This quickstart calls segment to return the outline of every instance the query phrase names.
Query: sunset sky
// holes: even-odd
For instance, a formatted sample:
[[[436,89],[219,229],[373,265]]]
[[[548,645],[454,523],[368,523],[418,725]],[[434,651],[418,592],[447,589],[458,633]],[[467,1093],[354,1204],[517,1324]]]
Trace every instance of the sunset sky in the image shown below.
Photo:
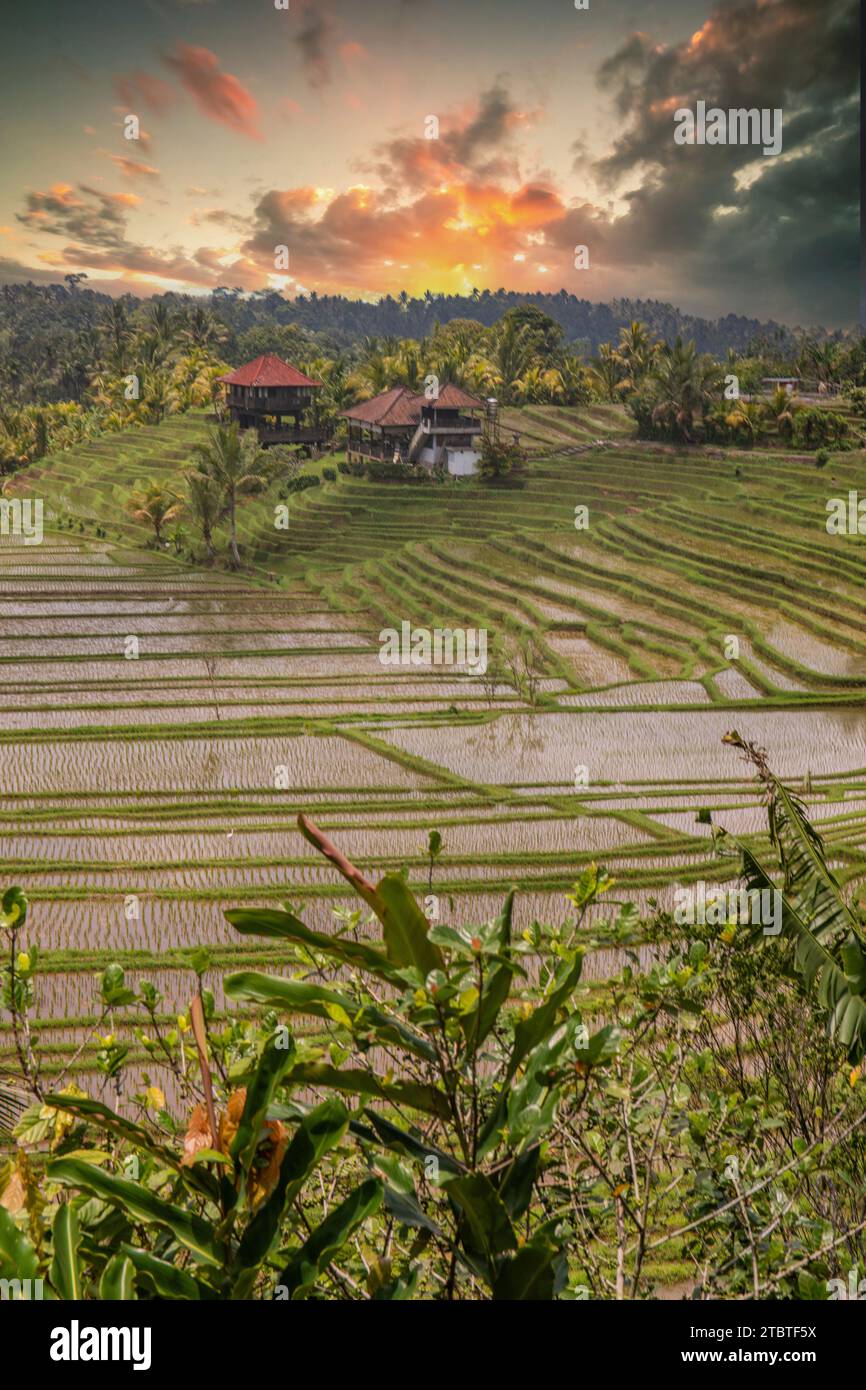
[[[0,101],[4,151],[0,175],[0,281],[61,279],[67,271],[86,271],[90,286],[114,293],[205,292],[220,284],[378,298],[383,293],[484,289],[567,290],[594,301],[624,296],[663,299],[709,317],[733,311],[798,324],[851,325],[858,317],[859,233],[859,70],[857,0],[645,0],[594,0],[581,12],[568,0],[291,0],[287,11],[268,0],[44,0],[18,6],[4,22]],[[783,108],[785,148],[775,160],[752,148],[675,145],[673,111],[700,99],[712,105]],[[142,139],[124,139],[124,117],[139,116]],[[274,269],[275,246],[289,246],[289,272]],[[574,267],[574,247],[588,245],[590,269]],[[425,119],[440,121],[440,139],[425,140]]]

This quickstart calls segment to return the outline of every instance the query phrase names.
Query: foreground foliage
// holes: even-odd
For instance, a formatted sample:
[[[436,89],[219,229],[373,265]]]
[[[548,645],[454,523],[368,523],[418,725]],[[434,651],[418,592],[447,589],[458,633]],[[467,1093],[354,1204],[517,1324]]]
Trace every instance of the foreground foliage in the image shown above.
[[[84,1096],[72,1082],[44,1091],[28,1028],[39,956],[24,940],[27,900],[14,888],[3,899],[0,923],[10,939],[1,1000],[13,1020],[22,1080],[36,1100],[16,1125],[17,1144],[0,1173],[0,1279],[42,1280],[46,1297],[219,1299],[274,1298],[529,1300],[650,1297],[663,1282],[692,1297],[825,1298],[865,1265],[862,1190],[866,1176],[861,1068],[866,1042],[864,926],[843,896],[800,801],[772,775],[762,751],[733,733],[726,738],[754,765],[766,791],[775,864],[767,866],[725,834],[716,835],[719,856],[739,855],[745,887],[782,893],[783,931],[777,938],[732,913],[684,926],[665,913],[644,924],[628,904],[598,917],[615,886],[603,869],[589,865],[573,887],[567,921],[515,931],[513,894],[494,921],[456,928],[424,915],[400,874],[373,883],[303,816],[301,831],[352,887],[368,911],[339,912],[333,932],[315,932],[291,909],[230,911],[227,918],[239,935],[285,943],[286,973],[238,972],[224,979],[225,994],[240,1008],[218,1023],[205,950],[189,955],[196,984],[189,1011],[164,1032],[154,985],[130,988],[119,965],[102,973],[99,1064],[114,1105]],[[120,1109],[127,1046],[116,1030],[121,1023],[143,1041],[174,1093],[172,1106],[149,1074]],[[616,948],[616,973],[602,983],[584,980],[586,951],[602,944]],[[430,836],[430,888],[441,838]]]

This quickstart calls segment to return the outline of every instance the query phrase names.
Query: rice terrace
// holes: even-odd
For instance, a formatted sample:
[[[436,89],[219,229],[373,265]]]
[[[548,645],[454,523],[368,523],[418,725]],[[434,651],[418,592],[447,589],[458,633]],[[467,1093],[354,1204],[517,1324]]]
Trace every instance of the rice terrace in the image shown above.
[[[288,893],[320,931],[349,899],[305,844],[295,820],[303,809],[371,874],[406,865],[416,893],[428,888],[427,831],[437,827],[444,842],[434,870],[436,896],[454,902],[454,921],[490,915],[505,887],[516,884],[519,925],[555,915],[580,866],[602,859],[630,902],[668,901],[671,884],[720,876],[710,845],[712,822],[760,842],[767,834],[758,788],[720,740],[734,726],[769,748],[780,776],[809,780],[808,805],[826,833],[845,881],[860,884],[866,836],[866,768],[863,757],[866,628],[861,541],[826,534],[827,480],[810,459],[730,451],[715,457],[637,447],[622,413],[599,407],[593,412],[541,409],[525,413],[532,447],[525,490],[490,494],[464,484],[453,495],[344,478],[297,495],[288,532],[275,532],[264,504],[244,509],[240,531],[256,566],[241,580],[135,550],[135,526],[117,524],[116,491],[139,474],[169,479],[206,424],[188,418],[75,449],[16,478],[16,490],[41,490],[49,510],[43,547],[3,544],[3,862],[39,912],[45,944],[41,1039],[54,1067],[92,1017],[92,976],[107,952],[155,978],[174,1012],[185,1003],[190,981],[178,955],[184,947],[212,944],[215,965],[236,962],[241,952],[221,916],[227,903],[277,903]],[[380,665],[378,634],[406,616],[426,627],[472,626],[532,643],[538,666],[531,699],[504,674],[494,691],[467,675]],[[832,489],[847,495],[862,467],[859,454],[834,459]],[[577,505],[589,507],[588,529],[574,530]],[[137,660],[124,657],[129,635],[139,640]],[[84,531],[63,525],[73,504]],[[724,659],[732,636],[741,655]],[[575,456],[572,438],[591,447]]]
[[[99,1023],[92,981],[108,957],[158,988],[169,1023],[190,1000],[190,949],[207,945],[211,969],[285,968],[278,946],[236,941],[224,908],[293,902],[307,924],[322,933],[354,899],[298,831],[302,810],[372,878],[406,867],[411,890],[456,925],[491,917],[513,884],[517,930],[557,918],[578,873],[601,861],[617,884],[592,912],[608,921],[612,901],[670,908],[677,885],[726,882],[739,868],[713,856],[714,826],[766,853],[768,832],[761,788],[720,740],[734,726],[768,749],[776,771],[800,788],[841,880],[855,895],[866,870],[866,769],[863,752],[866,633],[862,541],[826,532],[827,475],[808,457],[773,451],[699,451],[640,445],[620,407],[514,410],[528,447],[525,488],[493,491],[471,483],[450,491],[372,483],[344,475],[293,495],[289,530],[275,532],[266,502],[243,507],[239,534],[252,562],[241,578],[140,549],[136,526],[118,520],[117,494],[139,474],[169,481],[207,426],[202,413],[77,447],[15,476],[15,492],[41,492],[48,511],[43,545],[3,544],[2,698],[5,787],[2,840],[4,871],[26,892],[42,943],[37,1050],[43,1076],[99,1074],[98,1047],[80,1048]],[[486,628],[493,643],[529,644],[532,669],[479,675],[381,665],[379,631],[407,618],[415,625]],[[627,957],[605,944],[604,924],[584,966],[587,1017],[604,1010],[609,980]],[[118,1019],[131,1063],[172,1095],[172,1076]],[[832,492],[856,488],[863,456],[854,452],[833,457]],[[430,866],[429,830],[440,832],[442,848]],[[574,529],[577,506],[590,512],[586,529]],[[8,1024],[3,1053],[15,1052]]]
[[[470,9],[442,0],[448,81],[408,97],[395,75],[420,18],[408,5],[249,7],[249,35],[232,28],[230,1],[145,8],[141,38],[119,17],[110,42],[129,56],[103,93],[113,125],[68,96],[90,146],[63,139],[88,172],[66,183],[53,165],[6,192],[0,286],[0,1302],[519,1301],[680,1304],[684,1348],[721,1303],[818,1304],[866,1297],[866,341],[856,317],[856,238],[847,123],[856,102],[856,6],[784,0],[681,0],[650,37],[623,29],[623,16],[543,4],[494,35]],[[685,100],[708,122],[731,112],[726,141],[680,138]],[[288,33],[294,95],[269,69]],[[729,1311],[743,1360],[751,1314]],[[600,96],[588,107],[560,48]],[[452,44],[466,29],[484,78]],[[545,84],[515,60],[537,49]],[[53,1359],[88,1359],[72,1335]],[[752,107],[760,140],[738,141]]]

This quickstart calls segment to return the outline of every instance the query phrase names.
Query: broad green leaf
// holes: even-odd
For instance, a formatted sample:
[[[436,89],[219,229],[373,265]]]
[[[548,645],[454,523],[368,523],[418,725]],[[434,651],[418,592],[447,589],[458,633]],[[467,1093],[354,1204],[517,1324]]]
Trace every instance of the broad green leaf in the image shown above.
[[[7,889],[0,904],[0,928],[20,928],[25,924],[28,905],[28,900],[20,888],[14,886]]]
[[[566,961],[560,967],[550,987],[545,1001],[535,1009],[528,1019],[522,1020],[514,1028],[514,1042],[506,1071],[505,1081],[499,1100],[482,1128],[477,1158],[484,1159],[495,1147],[507,1114],[510,1094],[510,1085],[523,1062],[557,1026],[557,1017],[561,1009],[567,1005],[580,979],[583,961],[583,951],[579,950],[573,960]]]
[[[859,941],[852,936],[842,945],[840,952],[845,975],[853,994],[863,995],[866,990],[866,959]]]
[[[365,1181],[326,1217],[287,1264],[277,1282],[277,1288],[281,1296],[284,1289],[292,1300],[304,1297],[332,1260],[336,1258],[355,1230],[380,1208],[383,1200],[383,1186],[379,1179],[371,1179]]]
[[[597,1066],[618,1054],[621,1038],[621,1031],[614,1025],[608,1025],[590,1036],[586,1048],[577,1047],[575,1055],[577,1061],[587,1066]]]
[[[821,839],[809,822],[803,804],[773,777],[768,811],[771,839],[779,854],[784,876],[785,895],[792,899],[792,909],[808,926],[810,931],[825,945],[851,932],[865,944],[861,926],[843,898],[839,883],[827,865]]]
[[[307,927],[291,912],[260,909],[227,911],[225,916],[234,929],[243,934],[295,941],[396,984],[402,984],[399,972],[382,952],[369,944],[315,931]]]
[[[831,945],[823,944],[832,940],[843,917],[842,912],[833,917],[826,897],[816,884],[816,897],[821,902],[820,917],[822,924],[820,931],[815,931],[796,905],[803,904],[805,896],[801,877],[801,888],[793,902],[785,893],[782,898],[782,915],[783,933],[795,941],[795,960],[808,986],[816,990],[818,1001],[827,1013],[827,1028],[829,1036],[845,1048],[851,1062],[859,1062],[866,1050],[866,999],[850,985],[841,960],[837,960]],[[744,879],[750,891],[774,890],[772,879],[750,851],[742,847]]]
[[[137,1247],[121,1243],[120,1254],[128,1258],[141,1276],[152,1286],[154,1291],[161,1299],[190,1301],[211,1300],[216,1298],[216,1293],[184,1270]]]
[[[38,1275],[38,1259],[33,1245],[24,1232],[19,1229],[10,1213],[0,1205],[0,1277],[8,1279],[35,1279]]]
[[[276,1186],[253,1218],[243,1235],[237,1256],[237,1263],[242,1269],[255,1271],[266,1258],[279,1235],[281,1219],[299,1193],[304,1183],[326,1154],[337,1146],[345,1133],[349,1119],[348,1112],[340,1101],[330,1098],[307,1114],[301,1122],[284,1156]]]
[[[384,1042],[396,1043],[427,1060],[435,1060],[435,1050],[427,1040],[407,1027],[396,1017],[375,1006],[363,1004],[350,996],[322,986],[296,982],[255,972],[243,972],[225,977],[224,990],[230,997],[248,1000],[286,1011],[300,1013],[322,1018],[330,1018],[329,1007],[337,1004],[352,1019],[355,1030],[373,1032]]]
[[[235,1164],[236,1172],[245,1180],[252,1165],[260,1140],[268,1109],[274,1093],[292,1062],[294,1049],[279,1047],[277,1038],[271,1038],[266,1043],[252,1079],[247,1087],[244,1108],[234,1137],[230,1146],[230,1155]]]
[[[615,884],[615,880],[611,878],[606,869],[601,868],[595,863],[591,863],[582,870],[578,879],[573,885],[573,892],[565,896],[569,899],[580,912],[584,909],[596,898],[603,893],[610,891]]]
[[[508,955],[510,948],[514,894],[513,889],[508,895],[502,912],[497,921],[497,936],[500,955],[485,979],[479,1003],[476,1008],[462,1017],[460,1022],[468,1055],[472,1056],[482,1044],[494,1026],[500,1011],[509,996],[515,969]]]
[[[128,1301],[135,1300],[135,1267],[131,1259],[126,1254],[116,1254],[108,1261],[102,1274],[99,1287],[100,1299],[104,1301]]]
[[[528,1019],[520,1021],[515,1027],[513,1046],[507,1069],[507,1078],[511,1079],[524,1059],[543,1039],[555,1027],[558,1013],[568,1002],[579,981],[582,972],[583,952],[581,948],[572,961],[565,962],[558,971],[543,1003],[536,1008]]]
[[[195,1257],[213,1266],[223,1267],[226,1253],[215,1239],[212,1227],[206,1220],[155,1195],[141,1184],[105,1173],[89,1164],[61,1158],[47,1163],[46,1174],[50,1181],[69,1185],[90,1193],[118,1207],[126,1214],[146,1223],[155,1223],[170,1231]]]
[[[491,1277],[495,1267],[497,1256],[517,1247],[517,1237],[506,1208],[490,1179],[477,1172],[448,1180],[445,1190],[460,1210],[468,1228],[464,1233],[464,1245],[471,1258],[483,1260]]]
[[[537,1177],[541,1155],[541,1146],[537,1146],[517,1155],[504,1170],[497,1183],[497,1191],[505,1206],[512,1221],[516,1221],[529,1207],[535,1182]]]
[[[493,1297],[495,1301],[548,1301],[553,1299],[556,1289],[557,1266],[561,1258],[561,1251],[552,1242],[537,1238],[502,1262],[493,1283]]]
[[[59,1298],[69,1301],[78,1301],[84,1296],[79,1256],[81,1234],[76,1213],[71,1202],[66,1202],[58,1208],[52,1227],[53,1247],[53,1256],[50,1268],[50,1281]]]
[[[45,1105],[71,1114],[102,1129],[122,1141],[140,1149],[155,1158],[161,1165],[190,1180],[191,1184],[208,1197],[216,1199],[217,1189],[210,1177],[204,1173],[191,1177],[188,1170],[181,1166],[180,1157],[173,1150],[156,1142],[147,1130],[111,1110],[101,1103],[89,1098],[52,1094],[45,1097]]]
[[[416,966],[425,978],[431,971],[444,968],[444,961],[438,947],[428,939],[429,923],[403,879],[395,875],[386,875],[375,888],[379,904],[375,909],[382,923],[384,939],[389,960],[396,966]]]
[[[573,1013],[565,1023],[560,1025],[534,1049],[527,1059],[522,1075],[514,1081],[508,1094],[506,1110],[509,1128],[527,1138],[540,1138],[539,1132],[532,1134],[523,1112],[540,1109],[543,1115],[546,1108],[545,1104],[555,1093],[550,1080],[550,1074],[561,1062],[563,1058],[572,1048],[578,1028],[582,1027],[579,1015]],[[552,1113],[546,1119],[552,1123]]]
[[[432,1086],[406,1080],[381,1081],[373,1072],[360,1069],[337,1069],[324,1063],[307,1062],[298,1064],[291,1070],[292,1083],[313,1086],[320,1086],[350,1094],[355,1094],[387,1100],[399,1105],[407,1105],[443,1119],[449,1119],[450,1109],[446,1095]]]
[[[395,1125],[374,1111],[364,1111],[375,1135],[353,1120],[350,1127],[353,1133],[368,1141],[374,1141],[376,1136],[388,1148],[397,1153],[409,1155],[424,1164],[434,1158],[441,1173],[462,1174],[466,1172],[464,1165],[447,1153],[419,1135],[413,1135]]]
[[[399,1223],[413,1228],[426,1230],[438,1238],[442,1237],[441,1229],[423,1210],[414,1195],[399,1191],[386,1184],[384,1198],[384,1207]]]

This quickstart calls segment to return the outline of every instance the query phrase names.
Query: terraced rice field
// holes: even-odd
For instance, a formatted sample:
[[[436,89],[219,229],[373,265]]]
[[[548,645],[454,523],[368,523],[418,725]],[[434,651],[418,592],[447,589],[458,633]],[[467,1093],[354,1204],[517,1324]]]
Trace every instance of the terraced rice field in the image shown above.
[[[176,478],[205,422],[194,416],[92,443],[16,477],[16,492],[45,498],[47,530],[41,547],[0,542],[0,739],[4,769],[0,824],[1,881],[26,887],[48,972],[39,1002],[47,1072],[94,1026],[94,971],[115,958],[158,983],[170,1012],[189,998],[183,948],[210,942],[216,967],[256,956],[279,965],[279,950],[234,939],[221,914],[228,905],[293,901],[312,925],[326,929],[349,898],[298,833],[294,817],[303,808],[372,874],[404,864],[419,895],[428,894],[427,834],[436,827],[445,845],[431,882],[442,916],[466,921],[493,914],[507,884],[517,883],[519,924],[563,915],[565,894],[584,864],[599,859],[616,875],[615,900],[670,902],[675,883],[724,879],[726,866],[712,856],[708,818],[761,846],[765,823],[754,784],[720,737],[731,726],[768,748],[774,767],[800,785],[832,848],[837,870],[855,894],[866,871],[866,552],[862,538],[827,536],[825,502],[863,483],[863,456],[842,455],[820,472],[807,457],[650,449],[630,439],[625,418],[609,406],[582,412],[540,407],[508,415],[531,451],[525,488],[497,489],[474,483],[405,488],[342,476],[292,499],[290,531],[275,531],[271,499],[243,507],[240,541],[251,570],[240,579],[146,550],[122,503],[138,477]],[[406,621],[417,627],[485,627],[490,639],[535,636],[539,669],[535,692],[449,669],[381,665],[379,631]],[[599,980],[616,965],[603,950],[588,975]],[[575,507],[589,507],[589,529],[575,530]],[[126,658],[130,635],[138,638],[138,659]]]

